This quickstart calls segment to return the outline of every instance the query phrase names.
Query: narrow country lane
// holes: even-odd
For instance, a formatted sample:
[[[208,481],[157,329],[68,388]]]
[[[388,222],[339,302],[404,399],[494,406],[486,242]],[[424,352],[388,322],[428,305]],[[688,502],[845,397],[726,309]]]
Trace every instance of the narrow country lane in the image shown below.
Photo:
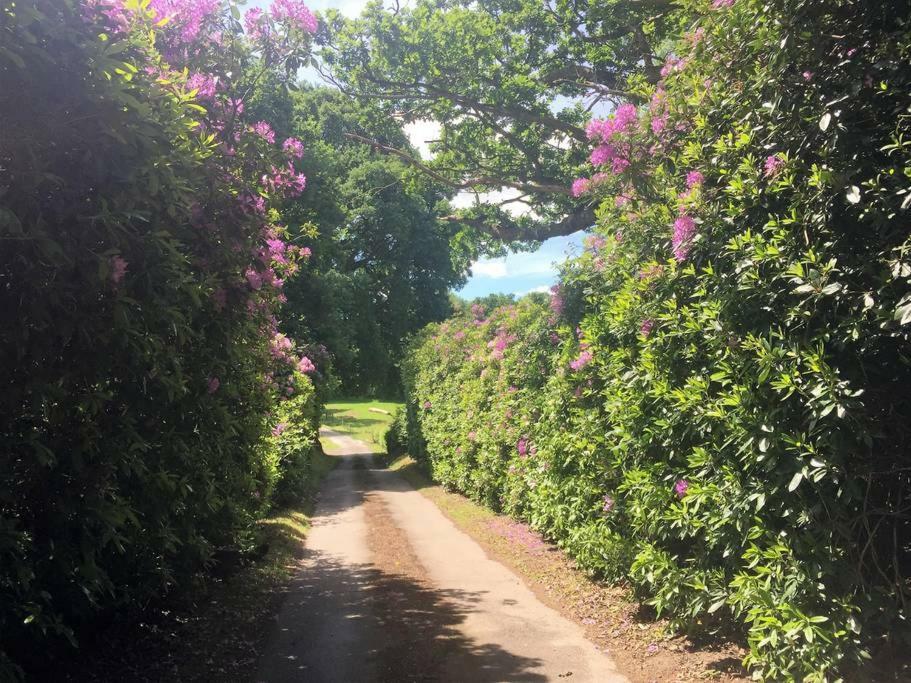
[[[266,682],[369,681],[532,681],[569,680],[608,683],[626,681],[608,657],[585,639],[580,628],[540,602],[512,571],[488,558],[477,543],[454,526],[435,505],[412,488],[397,472],[374,468],[368,445],[324,428],[322,437],[330,439],[341,461],[325,480],[298,575],[292,584],[259,670],[258,680]]]

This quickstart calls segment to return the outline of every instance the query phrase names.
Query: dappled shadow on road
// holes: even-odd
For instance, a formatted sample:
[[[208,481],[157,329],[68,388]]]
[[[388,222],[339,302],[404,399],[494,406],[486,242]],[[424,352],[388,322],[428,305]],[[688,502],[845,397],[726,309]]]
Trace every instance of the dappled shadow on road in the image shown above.
[[[322,539],[340,539],[356,530],[350,510],[362,506],[364,519],[369,563],[345,556],[345,543],[338,552],[311,547],[305,549],[296,575],[291,584],[257,680],[270,682],[305,681],[542,681],[547,679],[536,671],[542,665],[538,659],[516,655],[499,645],[477,641],[463,625],[477,609],[483,593],[438,588],[428,579],[402,531],[397,528],[375,491],[408,488],[407,484],[395,473],[374,471],[370,456],[348,455],[327,478],[312,528]]]
[[[281,633],[259,680],[270,681],[302,680],[313,681],[545,681],[545,677],[533,670],[540,665],[540,660],[515,655],[494,644],[478,642],[460,632],[459,627],[474,609],[481,595],[463,591],[436,589],[405,575],[383,571],[371,564],[344,564],[314,551],[306,551],[304,567],[290,588],[291,613],[280,626]]]

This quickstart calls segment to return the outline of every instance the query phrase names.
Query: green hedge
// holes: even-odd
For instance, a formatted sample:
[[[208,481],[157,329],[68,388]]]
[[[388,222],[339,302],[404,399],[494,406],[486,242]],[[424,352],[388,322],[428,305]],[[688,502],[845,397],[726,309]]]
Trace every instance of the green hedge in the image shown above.
[[[415,342],[406,373],[410,447],[445,485],[534,523],[597,575],[630,581],[640,595],[682,627],[709,628],[740,623],[749,646],[748,665],[765,680],[833,681],[882,647],[906,642],[905,616],[911,422],[911,233],[908,226],[911,81],[908,9],[902,2],[689,2],[698,20],[670,55],[658,88],[632,83],[645,104],[619,109],[611,122],[592,124],[594,175],[577,183],[576,193],[597,207],[600,222],[585,254],[567,264],[549,307],[536,300],[431,327]]]
[[[277,233],[243,203],[280,149],[241,127],[231,154],[200,126],[214,121],[200,105],[186,71],[170,69],[153,45],[175,40],[174,34],[155,33],[155,19],[137,1],[128,13],[117,3],[23,0],[0,9],[0,365],[0,679],[14,674],[18,664],[40,663],[104,614],[143,605],[201,572],[218,548],[250,545],[254,522],[269,505],[272,489],[283,497],[301,479],[298,450],[315,439],[315,400],[310,379],[287,371],[291,355],[282,350],[282,392],[298,396],[277,408],[277,390],[264,381],[277,362],[270,355],[270,314],[279,292],[252,286],[263,271],[264,235],[279,249]],[[294,448],[266,440],[278,417],[294,424]],[[207,68],[227,64],[241,77],[226,52],[237,45],[227,40],[205,55]],[[203,27],[218,26],[225,16],[207,6]],[[203,54],[202,42],[184,54]]]

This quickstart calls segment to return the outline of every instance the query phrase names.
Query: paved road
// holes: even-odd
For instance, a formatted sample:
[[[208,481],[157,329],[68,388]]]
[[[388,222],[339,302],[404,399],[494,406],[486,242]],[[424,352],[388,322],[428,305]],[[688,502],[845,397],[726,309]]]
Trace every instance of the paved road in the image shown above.
[[[458,529],[430,502],[395,472],[374,468],[368,446],[336,432],[322,430],[324,441],[342,460],[325,480],[306,545],[306,553],[281,612],[260,668],[258,680],[270,683],[336,681],[340,683],[426,681],[481,683],[500,681],[589,681],[601,683],[627,682],[608,658],[585,639],[580,628],[540,602],[515,574],[487,556],[477,543]]]

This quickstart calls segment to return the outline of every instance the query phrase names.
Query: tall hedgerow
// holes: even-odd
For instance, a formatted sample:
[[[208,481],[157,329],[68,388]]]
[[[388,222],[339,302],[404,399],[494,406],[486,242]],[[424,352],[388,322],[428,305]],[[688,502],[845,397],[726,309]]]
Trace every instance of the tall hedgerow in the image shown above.
[[[290,344],[274,330],[283,279],[292,275],[308,253],[284,241],[277,210],[284,198],[302,192],[306,180],[293,167],[303,150],[296,140],[275,140],[269,124],[244,118],[244,99],[262,72],[295,74],[316,22],[299,1],[277,2],[271,14],[247,14],[246,34],[227,3],[174,0],[18,0],[0,7],[0,402],[0,648],[22,663],[60,638],[75,641],[80,628],[105,611],[142,604],[198,572],[220,546],[243,544],[283,473],[269,436],[280,396],[312,396],[312,363],[294,354]],[[300,416],[313,434],[313,415]],[[13,667],[4,659],[1,678]]]
[[[573,193],[596,206],[600,220],[585,254],[567,265],[552,301],[554,311],[534,319],[540,327],[551,314],[561,342],[538,367],[546,374],[515,386],[524,403],[515,418],[504,421],[503,408],[514,401],[501,384],[480,377],[503,372],[503,359],[472,361],[499,332],[506,341],[504,360],[529,324],[493,327],[455,320],[418,343],[409,374],[412,440],[426,443],[427,456],[438,478],[478,498],[520,512],[599,575],[628,579],[645,599],[682,626],[740,624],[749,645],[748,666],[764,680],[835,680],[883,648],[903,643],[907,592],[909,475],[911,271],[909,128],[909,9],[901,2],[716,0],[689,4],[698,20],[672,49],[656,89],[631,83],[645,104],[620,106],[608,120],[591,122],[593,175],[576,181]],[[522,341],[518,357],[545,346],[543,339]],[[465,333],[464,350],[449,349],[446,338]],[[501,309],[491,319],[508,321],[513,312]]]

